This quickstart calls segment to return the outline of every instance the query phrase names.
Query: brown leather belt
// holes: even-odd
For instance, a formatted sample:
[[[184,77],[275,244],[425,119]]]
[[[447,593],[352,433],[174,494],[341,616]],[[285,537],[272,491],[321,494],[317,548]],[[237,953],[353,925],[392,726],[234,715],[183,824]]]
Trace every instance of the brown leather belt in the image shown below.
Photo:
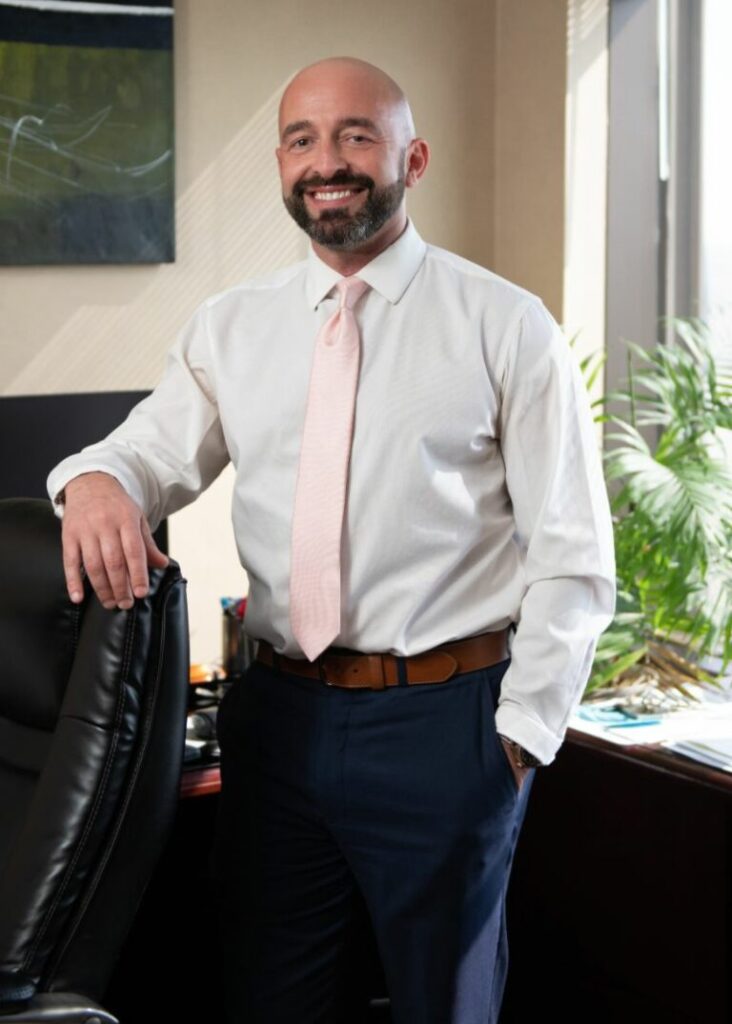
[[[293,659],[277,653],[267,641],[259,640],[256,658],[265,664],[282,671],[320,680],[328,685],[350,688],[367,688],[379,690],[400,684],[400,661],[406,685],[443,682],[457,674],[488,667],[509,657],[508,628],[445,644],[416,655],[400,657],[387,653],[366,654],[332,647],[328,648],[313,662],[303,659]]]

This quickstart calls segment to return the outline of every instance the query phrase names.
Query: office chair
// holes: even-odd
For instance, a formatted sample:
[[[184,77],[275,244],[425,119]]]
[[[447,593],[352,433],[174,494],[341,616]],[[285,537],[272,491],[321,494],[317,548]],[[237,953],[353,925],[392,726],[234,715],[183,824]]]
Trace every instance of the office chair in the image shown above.
[[[0,909],[0,1021],[75,1024],[115,1024],[116,1018],[100,1005],[118,955],[171,826],[177,802],[185,738],[189,664],[185,581],[173,560],[164,570],[150,569],[150,593],[127,611],[104,609],[85,580],[85,601],[76,607],[67,596],[62,565],[60,523],[47,499],[0,499]]]

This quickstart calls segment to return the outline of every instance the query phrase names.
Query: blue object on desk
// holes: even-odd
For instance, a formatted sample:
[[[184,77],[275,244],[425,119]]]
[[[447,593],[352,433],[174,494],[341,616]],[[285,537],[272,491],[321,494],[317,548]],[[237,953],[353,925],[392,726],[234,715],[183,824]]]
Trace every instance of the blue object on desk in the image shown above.
[[[608,707],[594,708],[582,706],[578,709],[579,716],[589,721],[594,722],[606,728],[624,728],[660,724],[661,718],[656,715],[640,715],[625,709],[618,705],[606,706]]]

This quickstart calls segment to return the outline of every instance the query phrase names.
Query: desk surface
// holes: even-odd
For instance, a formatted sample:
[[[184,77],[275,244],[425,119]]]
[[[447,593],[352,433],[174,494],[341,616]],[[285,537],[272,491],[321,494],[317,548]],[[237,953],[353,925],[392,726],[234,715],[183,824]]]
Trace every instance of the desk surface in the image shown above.
[[[218,765],[208,765],[204,766],[192,766],[184,767],[182,774],[180,788],[180,798],[186,798],[199,797],[218,793],[221,787],[220,772]]]

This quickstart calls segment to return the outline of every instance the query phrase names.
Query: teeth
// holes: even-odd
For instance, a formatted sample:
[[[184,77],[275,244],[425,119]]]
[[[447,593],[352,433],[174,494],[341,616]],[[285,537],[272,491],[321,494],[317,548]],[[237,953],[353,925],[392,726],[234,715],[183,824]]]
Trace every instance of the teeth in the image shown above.
[[[331,192],[317,192],[314,194],[316,199],[328,201],[329,200],[335,200],[348,197],[353,194],[351,190],[345,190],[347,191]]]

